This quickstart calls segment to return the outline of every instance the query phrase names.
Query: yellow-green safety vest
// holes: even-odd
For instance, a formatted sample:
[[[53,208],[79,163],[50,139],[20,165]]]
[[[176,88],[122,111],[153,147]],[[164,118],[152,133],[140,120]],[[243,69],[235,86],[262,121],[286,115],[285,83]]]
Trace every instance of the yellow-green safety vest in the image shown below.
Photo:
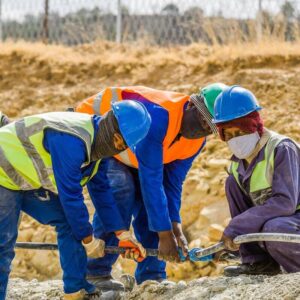
[[[57,194],[57,188],[53,172],[51,156],[44,147],[43,142],[46,129],[52,129],[78,137],[84,142],[87,152],[87,158],[82,167],[90,164],[91,148],[94,137],[94,127],[91,115],[79,113],[67,112],[56,112],[30,116],[9,124],[7,126],[0,128],[0,185],[11,190],[30,190],[37,189],[42,187]],[[80,185],[84,185],[96,174],[100,161],[97,161],[90,177],[83,178]]]
[[[272,186],[274,170],[274,163],[275,149],[280,142],[286,139],[292,140],[287,137],[274,132],[270,130],[270,136],[265,147],[264,152],[264,159],[256,164],[251,175],[250,180],[250,189],[249,193],[244,189],[240,181],[238,172],[239,162],[233,161],[230,167],[230,172],[234,177],[239,186],[244,193],[250,197],[254,205],[260,205],[264,204],[267,199],[271,197],[272,191]],[[298,147],[300,146],[294,141],[292,142]],[[297,211],[300,207],[300,204],[297,208]]]

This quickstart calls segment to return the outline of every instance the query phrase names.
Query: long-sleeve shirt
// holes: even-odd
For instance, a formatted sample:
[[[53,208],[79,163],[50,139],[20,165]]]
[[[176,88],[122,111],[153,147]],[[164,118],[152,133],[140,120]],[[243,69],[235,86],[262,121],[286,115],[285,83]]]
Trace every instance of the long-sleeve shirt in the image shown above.
[[[262,205],[252,207],[237,216],[233,218],[223,233],[232,238],[242,234],[253,233],[260,232],[265,222],[271,219],[282,216],[289,216],[294,214],[300,202],[300,151],[291,140],[287,139],[279,144],[275,149],[273,182],[272,187],[272,193],[269,199]],[[247,169],[245,169],[243,163],[240,162],[238,170],[240,182],[242,183],[243,187],[248,193],[250,188],[250,177],[256,164],[264,159],[264,151],[265,147],[263,147],[255,159],[251,163]],[[228,202],[232,201],[236,202],[245,200],[243,198],[237,199],[231,199],[231,197],[237,197],[227,192]],[[231,181],[231,184],[237,184],[236,188],[239,188],[236,181]],[[240,161],[235,157],[231,158],[236,161]]]
[[[90,176],[95,166],[95,161],[82,168],[82,165],[86,160],[87,155],[85,143],[79,138],[69,134],[56,131],[57,130],[49,129],[45,131],[44,146],[51,156],[54,175],[58,191],[59,198],[65,213],[67,220],[71,227],[75,237],[80,240],[92,234],[93,229],[89,221],[89,215],[86,205],[84,204],[83,189],[80,183],[83,177]],[[97,172],[95,176],[87,183],[88,190],[96,210],[102,221],[107,231],[111,232],[126,228],[115,202],[109,186],[107,176],[102,172]],[[94,123],[95,131],[97,133],[100,117],[94,117]]]
[[[187,173],[191,166],[194,159],[199,153],[201,149],[194,155],[186,159],[176,160],[167,164],[163,164],[163,143],[168,127],[168,112],[163,108],[157,105],[147,101],[143,101],[152,119],[152,123],[148,135],[137,145],[135,153],[139,164],[139,175],[142,193],[148,217],[149,229],[153,231],[166,231],[172,229],[172,222],[180,222],[180,210],[182,185]]]

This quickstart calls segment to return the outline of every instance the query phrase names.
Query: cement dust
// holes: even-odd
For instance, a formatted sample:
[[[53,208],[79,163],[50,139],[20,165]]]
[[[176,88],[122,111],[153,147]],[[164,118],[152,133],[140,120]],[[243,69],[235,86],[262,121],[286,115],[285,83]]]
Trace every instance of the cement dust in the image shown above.
[[[72,48],[21,43],[0,45],[0,109],[14,118],[41,112],[64,110],[107,86],[144,85],[160,89],[167,89],[191,94],[197,93],[200,87],[213,82],[223,82],[229,84],[239,84],[252,90],[265,108],[262,113],[267,127],[300,141],[300,44],[294,44],[270,42],[263,44],[239,44],[221,47],[211,47],[196,44],[184,47],[165,48],[147,47],[132,45],[117,45],[104,42]],[[224,185],[230,154],[225,144],[214,137],[209,137],[206,147],[195,161],[186,179],[183,190],[182,217],[184,229],[192,247],[207,246],[218,241],[224,228],[229,222],[229,212],[225,198]],[[12,277],[28,279],[36,278],[40,280],[61,278],[57,252],[48,252],[18,250],[13,265]],[[170,279],[178,281],[220,274],[223,266],[212,263],[202,263],[168,264],[167,268]],[[19,232],[19,241],[56,242],[54,230],[50,227],[41,225],[24,215]],[[114,268],[114,273],[117,278],[125,271],[133,274],[134,263],[121,259]],[[87,202],[91,212],[93,209],[87,196]]]

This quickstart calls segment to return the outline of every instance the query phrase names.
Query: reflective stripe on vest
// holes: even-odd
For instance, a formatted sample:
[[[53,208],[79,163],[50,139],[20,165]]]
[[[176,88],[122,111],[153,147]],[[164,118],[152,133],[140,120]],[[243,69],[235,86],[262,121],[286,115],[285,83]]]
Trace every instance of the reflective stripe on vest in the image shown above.
[[[205,141],[205,138],[190,140],[182,137],[174,143],[172,143],[178,135],[180,128],[185,104],[188,102],[190,96],[179,93],[157,90],[141,86],[136,86],[132,87],[111,87],[105,89],[96,95],[84,100],[76,108],[76,112],[94,113],[102,115],[111,109],[111,103],[122,100],[126,100],[127,96],[125,95],[132,95],[132,97],[128,96],[131,100],[140,101],[146,100],[162,107],[169,113],[169,119],[168,128],[163,143],[163,163],[165,164],[178,159],[186,159],[196,154],[203,145]],[[136,156],[129,148],[115,157],[123,163],[131,167],[138,168],[138,162]]]
[[[103,93],[101,92],[96,95],[94,99],[93,106],[93,108],[94,114],[101,115],[110,110],[110,106],[112,102],[113,103],[119,100],[120,98],[118,97],[117,88],[113,87],[109,88],[111,89]],[[109,98],[110,105],[106,107],[102,107],[104,103],[103,104],[103,99],[106,99],[104,98]],[[111,91],[111,95],[110,93]],[[101,112],[102,110],[102,114]]]
[[[52,163],[50,155],[43,146],[44,132],[47,128],[74,135],[79,138],[84,142],[87,152],[87,160],[84,165],[90,164],[90,158],[91,146],[94,136],[94,129],[92,119],[90,115],[64,112],[59,113],[51,113],[31,116],[12,123],[0,129],[0,185],[13,190],[27,190],[36,189],[42,187],[51,191],[57,193],[57,189],[52,167]],[[88,179],[84,178],[81,183],[87,182],[92,175]],[[96,164],[93,172],[94,174],[99,164]]]
[[[281,135],[274,132],[270,131],[271,135],[266,144],[264,151],[264,159],[256,164],[251,175],[250,180],[250,192],[248,193],[244,188],[239,179],[239,172],[238,174],[239,162],[232,161],[230,171],[233,175],[236,181],[243,192],[250,197],[254,205],[261,205],[265,203],[267,199],[271,197],[272,193],[272,186],[274,171],[274,165],[275,149],[281,141],[287,139],[292,140],[285,136]],[[300,209],[300,205],[298,205],[296,210]],[[293,143],[299,147],[297,143],[293,141]]]

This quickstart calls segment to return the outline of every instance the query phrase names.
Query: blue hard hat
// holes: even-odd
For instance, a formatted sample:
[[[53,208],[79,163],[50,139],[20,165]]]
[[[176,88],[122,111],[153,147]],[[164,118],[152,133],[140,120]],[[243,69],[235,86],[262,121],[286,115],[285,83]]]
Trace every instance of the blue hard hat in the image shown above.
[[[151,117],[143,104],[130,100],[123,100],[112,104],[112,109],[116,118],[117,119],[120,131],[128,146],[133,150],[137,143],[141,141],[147,134],[149,130],[151,123]]]
[[[247,115],[252,112],[257,111],[261,109],[257,100],[253,93],[246,89],[236,85],[230,87],[221,93],[217,98],[214,105],[214,116],[213,123],[218,123],[227,122]]]

